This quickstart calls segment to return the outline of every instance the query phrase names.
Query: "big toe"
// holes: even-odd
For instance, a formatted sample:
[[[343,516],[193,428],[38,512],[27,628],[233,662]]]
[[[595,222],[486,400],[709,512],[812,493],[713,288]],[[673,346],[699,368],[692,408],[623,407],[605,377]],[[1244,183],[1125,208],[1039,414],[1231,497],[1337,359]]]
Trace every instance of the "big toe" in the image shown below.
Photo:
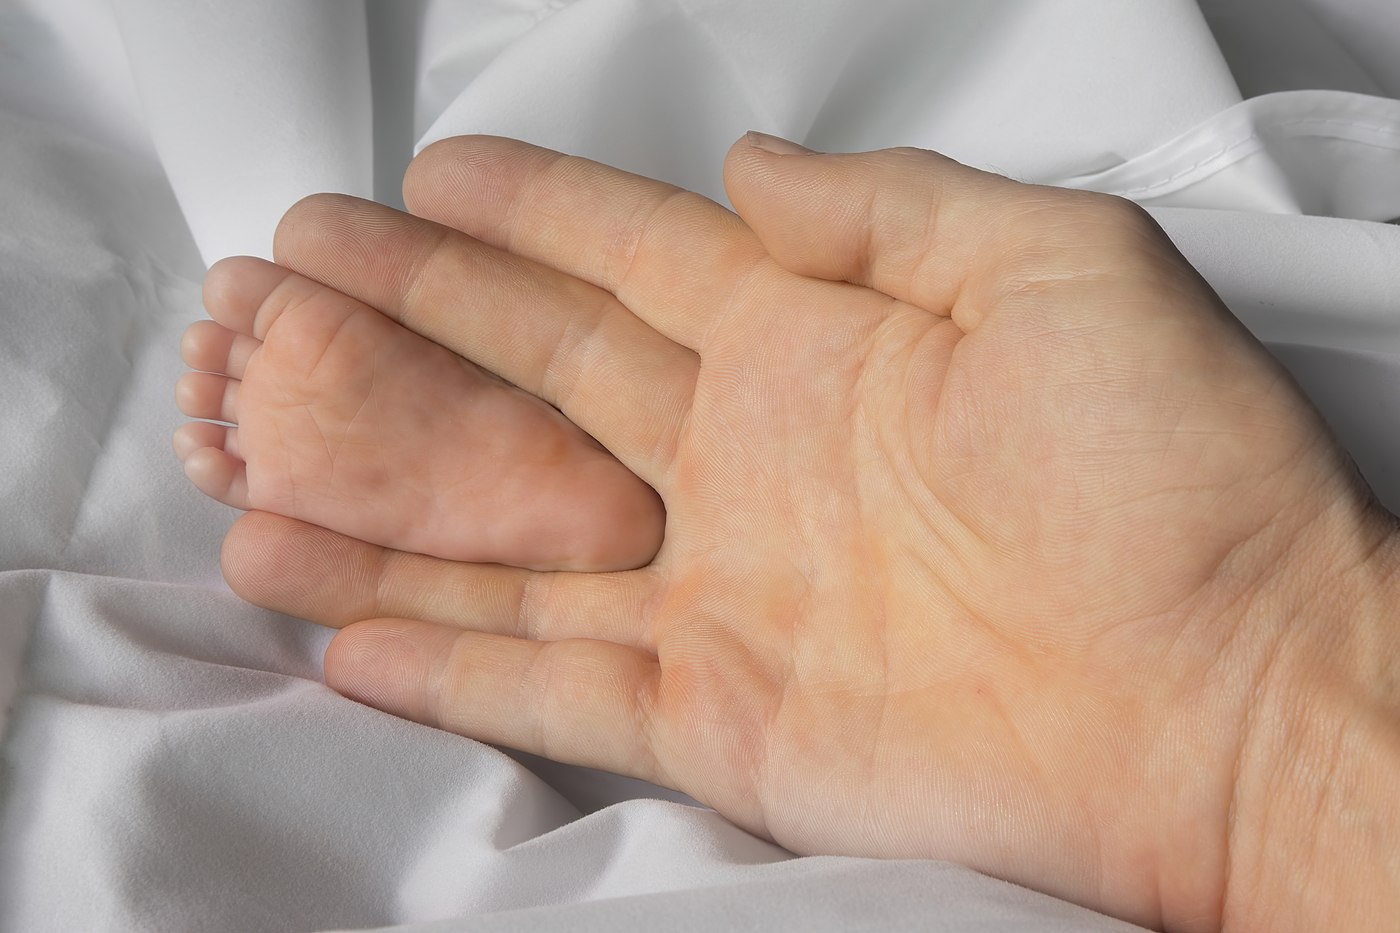
[[[271,323],[262,312],[270,297],[295,274],[275,264],[256,257],[236,256],[220,260],[210,267],[204,279],[203,298],[206,309],[212,319],[231,331],[251,337],[261,337]]]

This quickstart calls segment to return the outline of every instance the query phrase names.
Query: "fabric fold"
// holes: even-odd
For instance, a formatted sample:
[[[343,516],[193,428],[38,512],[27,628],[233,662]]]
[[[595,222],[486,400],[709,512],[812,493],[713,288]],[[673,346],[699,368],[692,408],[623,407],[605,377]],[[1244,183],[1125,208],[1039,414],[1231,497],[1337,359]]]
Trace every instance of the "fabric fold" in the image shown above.
[[[1102,171],[1054,180],[1055,184],[1116,194],[1149,205],[1277,213],[1298,213],[1381,222],[1400,215],[1400,101],[1342,91],[1310,90],[1272,93],[1244,101],[1221,112],[1153,150]]]
[[[271,257],[272,233],[283,211],[301,197],[324,189],[372,198],[372,114],[364,0],[256,0],[235,4],[206,0],[171,3],[160,0],[112,0],[155,148],[206,264],[233,253]]]

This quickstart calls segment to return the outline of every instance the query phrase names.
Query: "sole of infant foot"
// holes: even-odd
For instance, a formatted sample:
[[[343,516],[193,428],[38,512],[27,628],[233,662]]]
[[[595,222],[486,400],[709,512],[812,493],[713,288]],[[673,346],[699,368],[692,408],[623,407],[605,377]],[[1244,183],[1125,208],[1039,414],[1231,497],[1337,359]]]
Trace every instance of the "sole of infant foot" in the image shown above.
[[[656,553],[664,528],[664,509],[655,492],[558,411],[352,298],[262,260],[240,257],[211,268],[204,296],[213,321],[198,322],[186,332],[181,352],[192,369],[177,385],[177,403],[187,416],[228,422],[232,427],[197,421],[178,429],[173,443],[193,484],[209,495],[236,507],[280,513],[382,546],[460,561],[501,563],[541,570],[622,570],[644,565]]]

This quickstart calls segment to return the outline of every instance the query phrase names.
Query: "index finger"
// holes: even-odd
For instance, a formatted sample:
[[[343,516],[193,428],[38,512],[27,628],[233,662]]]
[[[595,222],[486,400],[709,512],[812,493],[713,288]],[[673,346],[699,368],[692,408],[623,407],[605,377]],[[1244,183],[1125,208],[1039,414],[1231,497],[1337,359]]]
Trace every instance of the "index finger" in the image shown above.
[[[724,207],[694,192],[585,159],[501,137],[461,135],[432,144],[415,158],[404,179],[404,197],[410,212],[458,230],[491,245],[549,266],[611,292],[639,317],[672,340],[699,352],[713,323],[731,303],[737,286],[754,268],[768,262],[768,254],[744,222]]]

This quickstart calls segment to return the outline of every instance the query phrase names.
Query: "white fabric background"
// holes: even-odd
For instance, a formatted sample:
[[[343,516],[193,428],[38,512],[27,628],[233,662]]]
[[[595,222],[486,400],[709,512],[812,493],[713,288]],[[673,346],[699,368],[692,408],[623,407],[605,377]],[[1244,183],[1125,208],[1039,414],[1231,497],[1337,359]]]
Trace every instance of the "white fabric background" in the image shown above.
[[[1400,227],[1378,223],[1400,214],[1400,14],[1392,0],[999,0],[974,4],[949,0],[482,0],[398,4],[335,0],[0,0],[0,706],[9,711],[0,775],[0,928],[8,930],[624,929],[1123,930],[1119,923],[945,863],[792,857],[679,796],[640,783],[504,752],[397,720],[336,696],[319,682],[327,631],[239,603],[218,578],[217,547],[232,514],[188,489],[169,448],[179,332],[201,314],[198,284],[206,263],[231,252],[267,253],[275,220],[300,195],[330,189],[397,201],[396,181],[415,148],[459,132],[513,135],[686,185],[721,200],[720,156],[750,126],[834,150],[920,144],[1023,179],[1096,188],[1142,199],[1239,316],[1299,375],[1392,510],[1400,498]]]

